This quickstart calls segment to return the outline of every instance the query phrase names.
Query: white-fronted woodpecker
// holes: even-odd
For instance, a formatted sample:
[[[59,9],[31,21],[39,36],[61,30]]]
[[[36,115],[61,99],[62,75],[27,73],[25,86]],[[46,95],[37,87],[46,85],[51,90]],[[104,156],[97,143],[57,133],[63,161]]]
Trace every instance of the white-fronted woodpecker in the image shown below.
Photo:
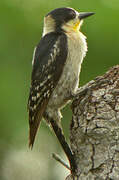
[[[46,15],[44,19],[44,24],[42,37],[39,43],[35,49],[34,52],[32,64],[33,68],[32,72],[30,93],[28,102],[29,120],[30,131],[29,136],[29,146],[31,147],[33,146],[36,134],[42,118],[44,118],[53,128],[71,164],[73,160],[73,155],[68,145],[65,140],[60,123],[61,118],[61,114],[60,110],[71,100],[73,95],[77,93],[79,82],[79,77],[82,61],[85,56],[87,51],[87,47],[86,38],[80,31],[80,27],[83,21],[83,19],[94,14],[94,13],[90,12],[80,13],[75,10],[71,8],[57,8]]]

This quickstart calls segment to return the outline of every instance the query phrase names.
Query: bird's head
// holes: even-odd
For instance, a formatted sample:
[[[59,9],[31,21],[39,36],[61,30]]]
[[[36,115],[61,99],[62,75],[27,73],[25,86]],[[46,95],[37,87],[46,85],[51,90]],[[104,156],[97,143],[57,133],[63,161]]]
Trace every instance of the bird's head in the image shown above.
[[[43,35],[44,35],[50,32],[66,32],[79,31],[80,29],[80,27],[82,23],[83,19],[94,14],[93,12],[78,12],[75,10],[71,8],[58,8],[56,9],[55,9],[47,14],[44,19],[44,30]]]

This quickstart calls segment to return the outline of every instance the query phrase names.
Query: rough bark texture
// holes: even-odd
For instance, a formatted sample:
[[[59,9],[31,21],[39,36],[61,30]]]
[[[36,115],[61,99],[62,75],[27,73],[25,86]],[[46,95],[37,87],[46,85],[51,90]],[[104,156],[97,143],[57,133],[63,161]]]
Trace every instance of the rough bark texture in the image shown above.
[[[84,86],[79,94],[74,100],[72,104],[72,109],[73,115],[70,130],[70,136],[71,148],[74,154],[77,165],[77,175],[79,175],[78,179],[81,180],[119,180],[119,65],[117,65],[109,70],[109,71],[102,76],[98,77]],[[65,179],[69,180],[72,179],[70,176]]]

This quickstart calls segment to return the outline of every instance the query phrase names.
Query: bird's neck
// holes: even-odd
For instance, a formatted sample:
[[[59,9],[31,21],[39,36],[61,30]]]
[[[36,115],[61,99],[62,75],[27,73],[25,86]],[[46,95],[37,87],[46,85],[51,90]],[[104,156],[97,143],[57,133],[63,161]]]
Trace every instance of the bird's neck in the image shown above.
[[[68,41],[70,45],[71,49],[72,49],[76,50],[74,54],[78,54],[79,53],[80,58],[82,56],[81,60],[82,59],[85,57],[87,51],[87,47],[86,36],[84,36],[84,34],[79,31],[80,32],[71,32],[73,33],[67,32],[65,33],[68,38]]]
[[[54,28],[51,26],[47,26],[45,25],[43,29],[42,37],[43,36],[44,36],[49,33],[52,32],[54,32]]]

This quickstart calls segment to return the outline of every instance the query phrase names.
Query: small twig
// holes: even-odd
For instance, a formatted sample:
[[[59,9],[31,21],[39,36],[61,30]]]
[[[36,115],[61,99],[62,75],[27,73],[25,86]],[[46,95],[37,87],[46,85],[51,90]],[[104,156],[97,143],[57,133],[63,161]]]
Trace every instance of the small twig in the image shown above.
[[[52,153],[52,157],[57,161],[59,162],[65,167],[69,170],[71,170],[69,166],[68,167],[68,163],[67,165],[64,160],[62,160],[60,156],[54,153]]]
[[[50,121],[50,122],[55,134],[57,137],[66,155],[69,161],[71,174],[76,174],[77,164],[76,164],[74,156],[70,148],[70,147],[67,142],[63,133],[63,130],[62,129],[55,120],[51,118]]]

